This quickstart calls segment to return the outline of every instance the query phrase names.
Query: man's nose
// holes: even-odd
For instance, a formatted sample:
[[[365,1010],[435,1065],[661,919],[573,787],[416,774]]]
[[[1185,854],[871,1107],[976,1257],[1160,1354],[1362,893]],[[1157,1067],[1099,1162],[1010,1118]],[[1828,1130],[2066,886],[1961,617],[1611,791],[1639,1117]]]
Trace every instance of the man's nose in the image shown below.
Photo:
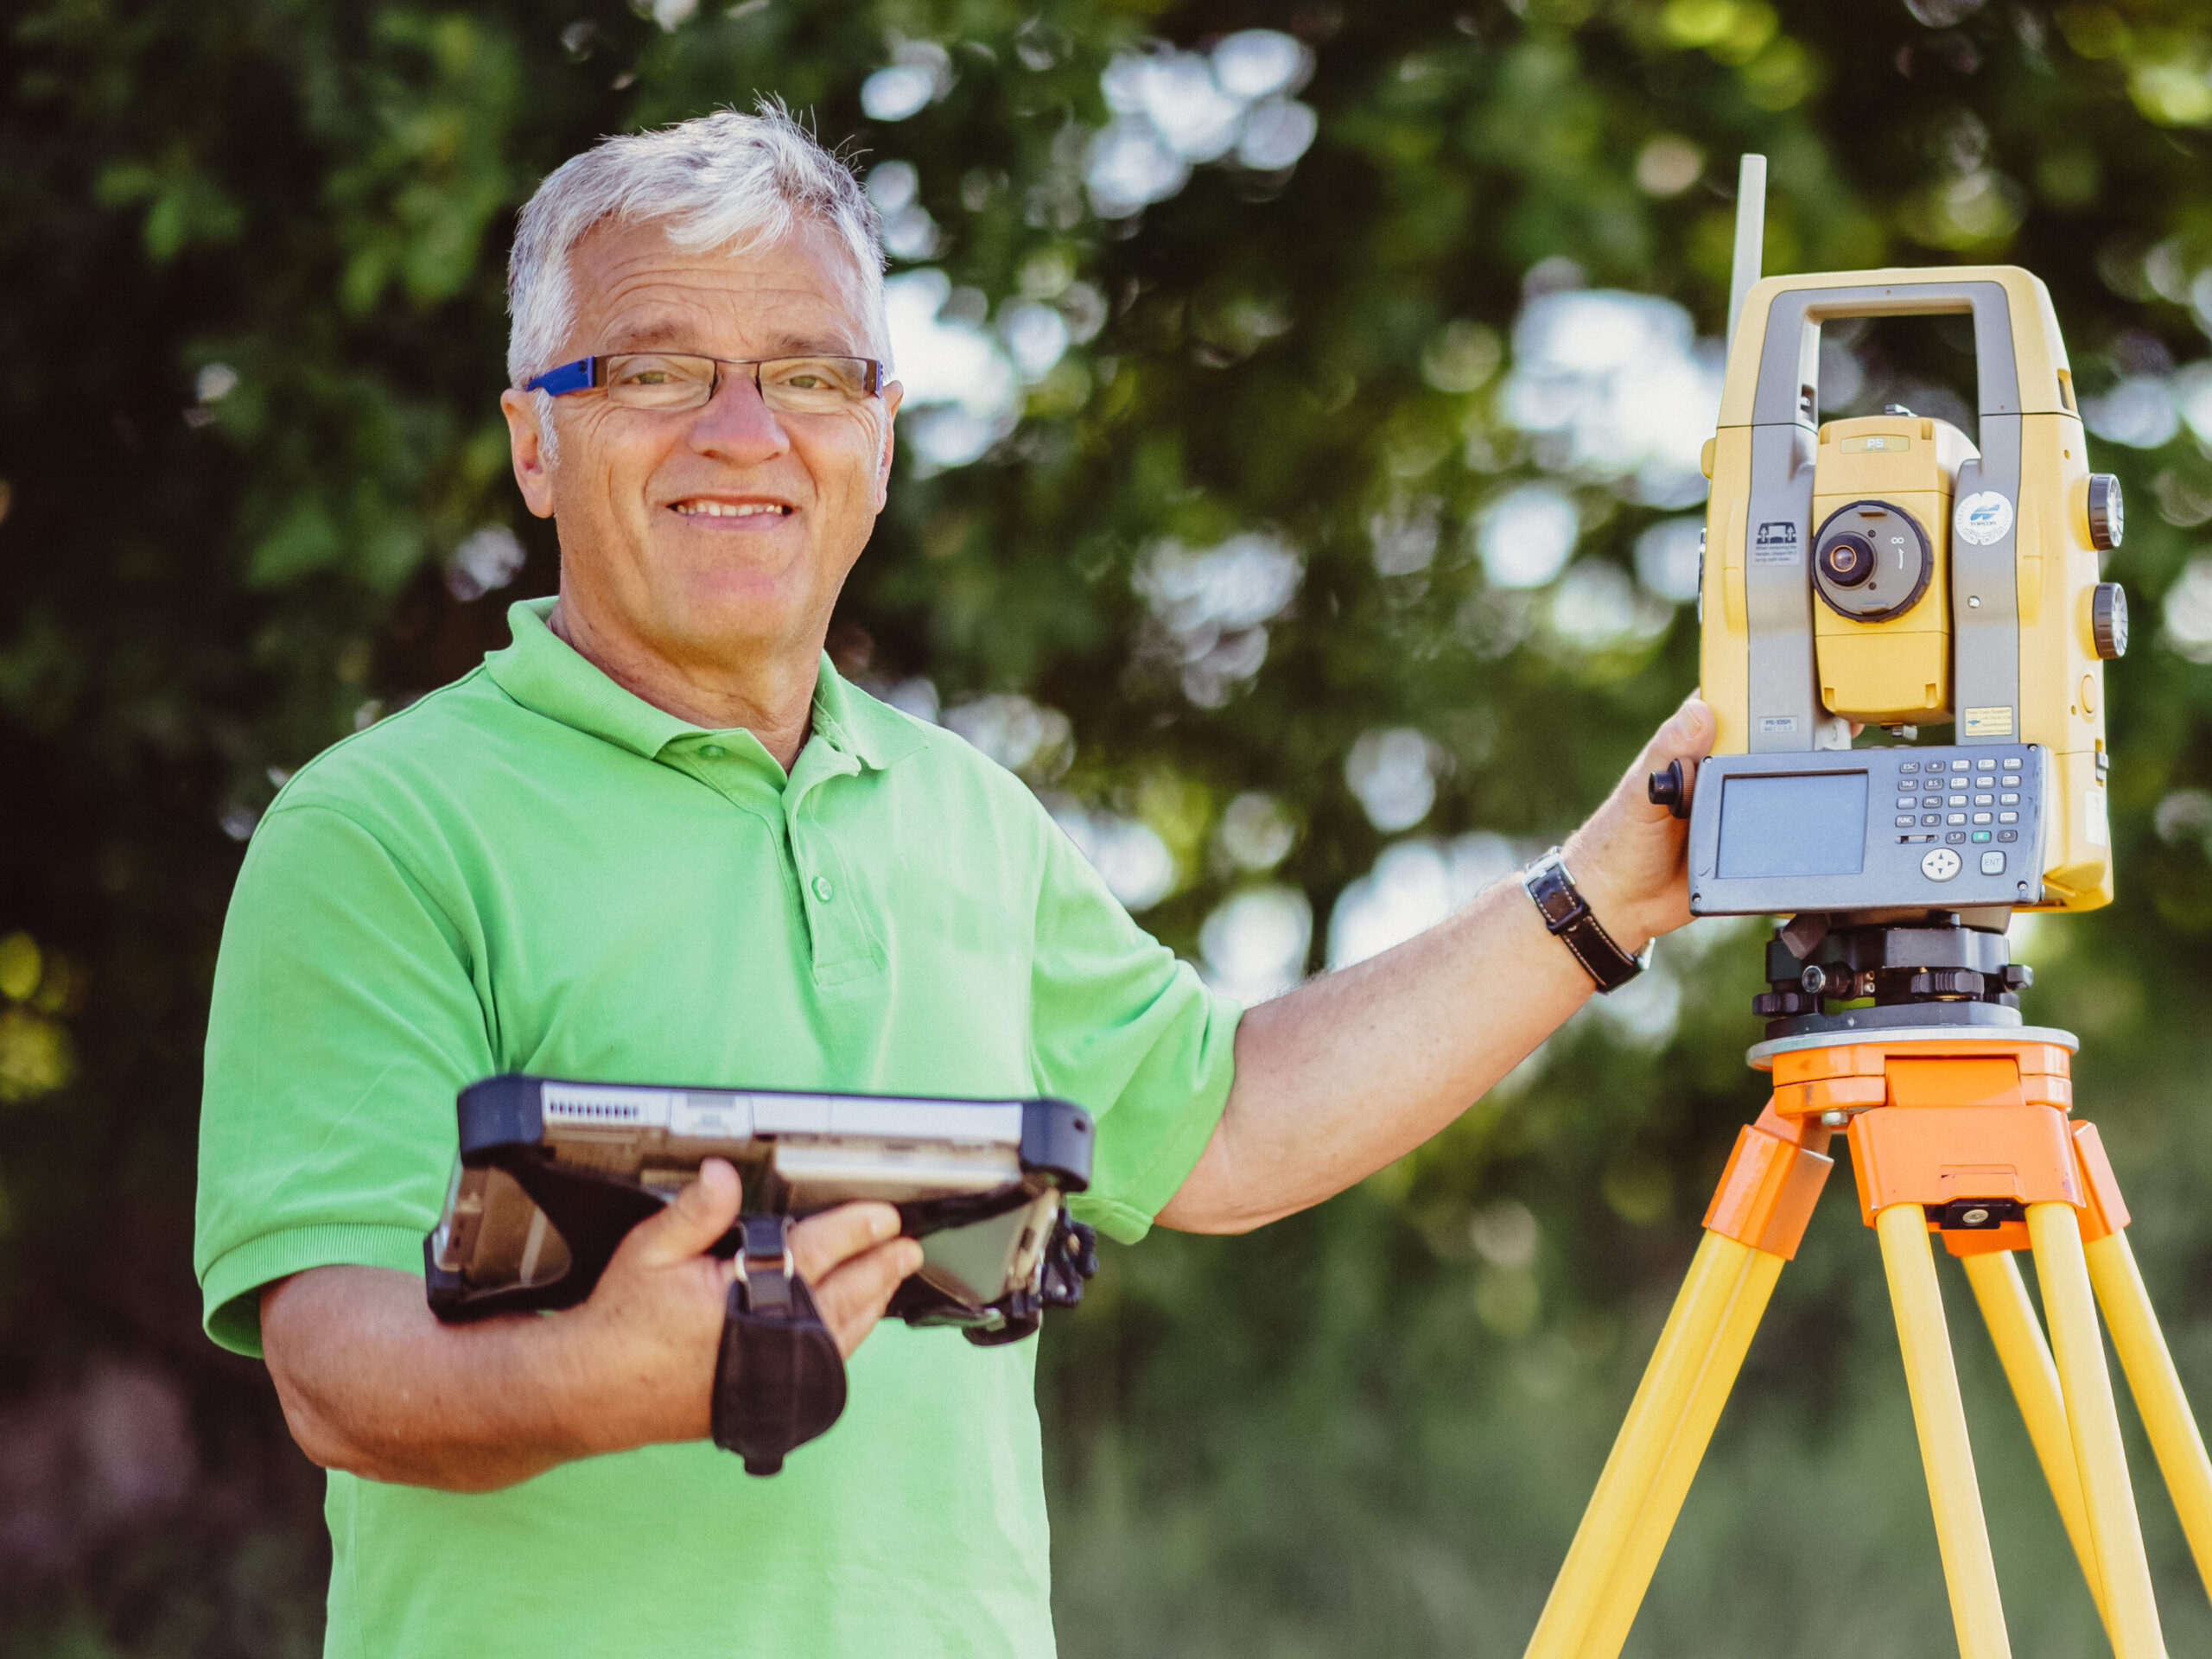
[[[690,443],[697,453],[747,463],[773,457],[789,449],[789,436],[773,411],[765,403],[751,366],[725,366],[714,395],[696,416],[690,430]]]

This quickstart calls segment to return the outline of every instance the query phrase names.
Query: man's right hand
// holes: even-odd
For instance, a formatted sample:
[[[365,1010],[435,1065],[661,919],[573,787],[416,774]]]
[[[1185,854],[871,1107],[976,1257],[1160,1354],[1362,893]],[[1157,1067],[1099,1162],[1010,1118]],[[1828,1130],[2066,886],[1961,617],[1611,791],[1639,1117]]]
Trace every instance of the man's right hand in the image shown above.
[[[665,1211],[635,1226],[614,1254],[588,1300],[572,1314],[575,1341],[608,1391],[603,1408],[617,1421],[634,1415],[637,1421],[620,1438],[634,1444],[706,1438],[709,1433],[711,1386],[734,1263],[705,1253],[737,1220],[741,1194],[739,1177],[728,1161],[710,1158]],[[899,1236],[899,1217],[890,1204],[860,1201],[823,1212],[796,1224],[788,1236],[791,1255],[842,1356],[849,1357],[882,1316],[899,1284],[921,1264],[919,1243]]]
[[[429,1313],[419,1276],[380,1268],[332,1267],[308,1270],[267,1287],[261,1294],[264,1356],[296,1440],[315,1463],[383,1481],[478,1492],[505,1486],[572,1459],[656,1443],[708,1439],[713,1376],[732,1264],[706,1253],[737,1217],[741,1187],[730,1164],[711,1160],[666,1210],[632,1230],[582,1306],[549,1317],[524,1314],[448,1326]],[[899,1283],[920,1264],[920,1245],[897,1236],[897,1212],[883,1203],[855,1203],[811,1217],[791,1230],[791,1254],[842,1354],[849,1356],[880,1318]]]

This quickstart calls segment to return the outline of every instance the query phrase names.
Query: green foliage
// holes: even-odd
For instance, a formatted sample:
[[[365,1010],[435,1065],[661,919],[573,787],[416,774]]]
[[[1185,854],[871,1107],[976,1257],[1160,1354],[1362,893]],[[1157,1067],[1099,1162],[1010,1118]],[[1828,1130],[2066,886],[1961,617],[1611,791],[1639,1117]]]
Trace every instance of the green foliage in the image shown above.
[[[1215,855],[1228,803],[1258,790],[1287,810],[1296,839],[1274,874],[1323,918],[1386,844],[1344,777],[1363,732],[1417,728],[1442,758],[1425,833],[1555,839],[1595,800],[1695,674],[1689,612],[1593,644],[1562,627],[1552,593],[1493,587],[1470,537],[1505,489],[1548,479],[1573,501],[1582,561],[1626,582],[1637,536],[1667,513],[1507,419],[1507,346],[1529,270],[1673,297],[1715,334],[1726,296],[1735,154],[1771,156],[1769,270],[2008,259],[2050,283],[2087,396],[2202,358],[2212,314],[2211,35],[2195,6],[1921,0],[1877,9],[1712,0],[1531,0],[1501,5],[842,0],[678,5],[17,0],[0,54],[0,774],[9,779],[0,888],[0,1401],[8,1448],[103,1355],[156,1365],[188,1403],[198,1478],[126,1525],[37,1516],[2,1490],[0,1550],[0,1654],[293,1654],[316,1640],[315,1482],[285,1440],[264,1378],[200,1339],[187,1252],[200,1021],[238,840],[289,768],[501,641],[500,599],[456,600],[445,566],[471,531],[510,525],[531,555],[513,594],[550,591],[554,553],[505,476],[501,270],[510,215],[544,172],[599,136],[777,93],[864,156],[912,162],[949,281],[987,304],[1099,296],[1103,327],[1028,390],[1021,427],[974,465],[903,470],[832,639],[849,671],[882,684],[926,676],[945,698],[1019,692],[1071,722],[1040,783],[1155,830],[1178,875],[1146,923],[1194,955],[1204,918],[1254,878]],[[1047,1332],[1043,1354],[1065,1645],[1070,1655],[1512,1651],[1529,1627],[1758,1082],[1741,1065],[1757,934],[1713,924],[1675,943],[1664,1020],[1583,1019],[1434,1144],[1319,1211],[1239,1241],[1161,1237],[1110,1255],[1090,1303]],[[2212,892],[2212,671],[2156,626],[2212,512],[2212,463],[2185,427],[2139,450],[2099,443],[2136,508],[2114,569],[2136,600],[2139,646],[2112,676],[2119,905],[2035,930],[2033,1014],[2083,1034],[2082,1089],[2137,1208],[2139,1243],[2190,1383],[2212,1386],[2201,1096]],[[1944,1606],[1872,1248],[1838,1192],[1789,1275],[1631,1651],[1942,1651]],[[1080,168],[1113,53],[1256,25],[1290,29],[1313,48],[1319,138],[1287,173],[1210,165],[1134,219],[1089,212]],[[1303,582],[1255,669],[1196,696],[1135,582],[1162,542],[1199,550],[1260,530],[1299,550]],[[2082,1651],[2088,1611],[1980,1340],[1958,1342],[2020,1652]],[[871,124],[859,87],[901,49],[944,50],[942,95],[909,120]],[[1873,336],[1860,354],[1890,381],[1964,385],[1958,342],[1936,327]],[[2206,1621],[2171,1523],[2137,1462],[2173,1643],[2202,1645]],[[1383,533],[1431,537],[1425,558],[1380,558]]]

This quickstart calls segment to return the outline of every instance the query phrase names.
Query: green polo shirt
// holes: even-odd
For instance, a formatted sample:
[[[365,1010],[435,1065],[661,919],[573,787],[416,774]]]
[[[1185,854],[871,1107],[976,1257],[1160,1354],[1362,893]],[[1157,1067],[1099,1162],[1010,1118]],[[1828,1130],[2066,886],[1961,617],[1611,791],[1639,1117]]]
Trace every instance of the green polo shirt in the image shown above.
[[[417,1273],[454,1156],[456,1090],[508,1069],[588,1079],[1075,1100],[1098,1117],[1095,1183],[1078,1211],[1118,1239],[1136,1240],[1192,1169],[1227,1096],[1236,1010],[1137,927],[1022,784],[955,736],[881,705],[821,668],[809,739],[788,777],[748,732],[699,730],[624,691],[555,637],[539,601],[512,607],[513,642],[477,671],[324,753],[289,782],[252,836],[222,937],[207,1046],[195,1254],[209,1334],[238,1352],[258,1353],[257,1287],[298,1270],[347,1262]],[[461,1495],[330,1474],[326,1510],[334,1549],[326,1653],[360,1659],[606,1656],[1044,1655],[1052,1651],[1033,1341],[991,1349],[892,1321],[879,1326],[849,1362],[849,1403],[839,1424],[765,1479],[704,1441],[581,1460],[494,1494]]]

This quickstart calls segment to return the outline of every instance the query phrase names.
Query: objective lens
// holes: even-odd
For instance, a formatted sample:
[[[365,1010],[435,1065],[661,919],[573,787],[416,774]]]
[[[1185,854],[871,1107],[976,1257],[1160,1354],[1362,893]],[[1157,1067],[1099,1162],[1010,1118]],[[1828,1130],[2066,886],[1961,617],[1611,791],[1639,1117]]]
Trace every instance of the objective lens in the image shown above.
[[[1821,549],[1819,556],[1821,568],[1830,582],[1842,588],[1854,588],[1866,582],[1875,572],[1877,555],[1868,537],[1851,531],[1836,536]]]

